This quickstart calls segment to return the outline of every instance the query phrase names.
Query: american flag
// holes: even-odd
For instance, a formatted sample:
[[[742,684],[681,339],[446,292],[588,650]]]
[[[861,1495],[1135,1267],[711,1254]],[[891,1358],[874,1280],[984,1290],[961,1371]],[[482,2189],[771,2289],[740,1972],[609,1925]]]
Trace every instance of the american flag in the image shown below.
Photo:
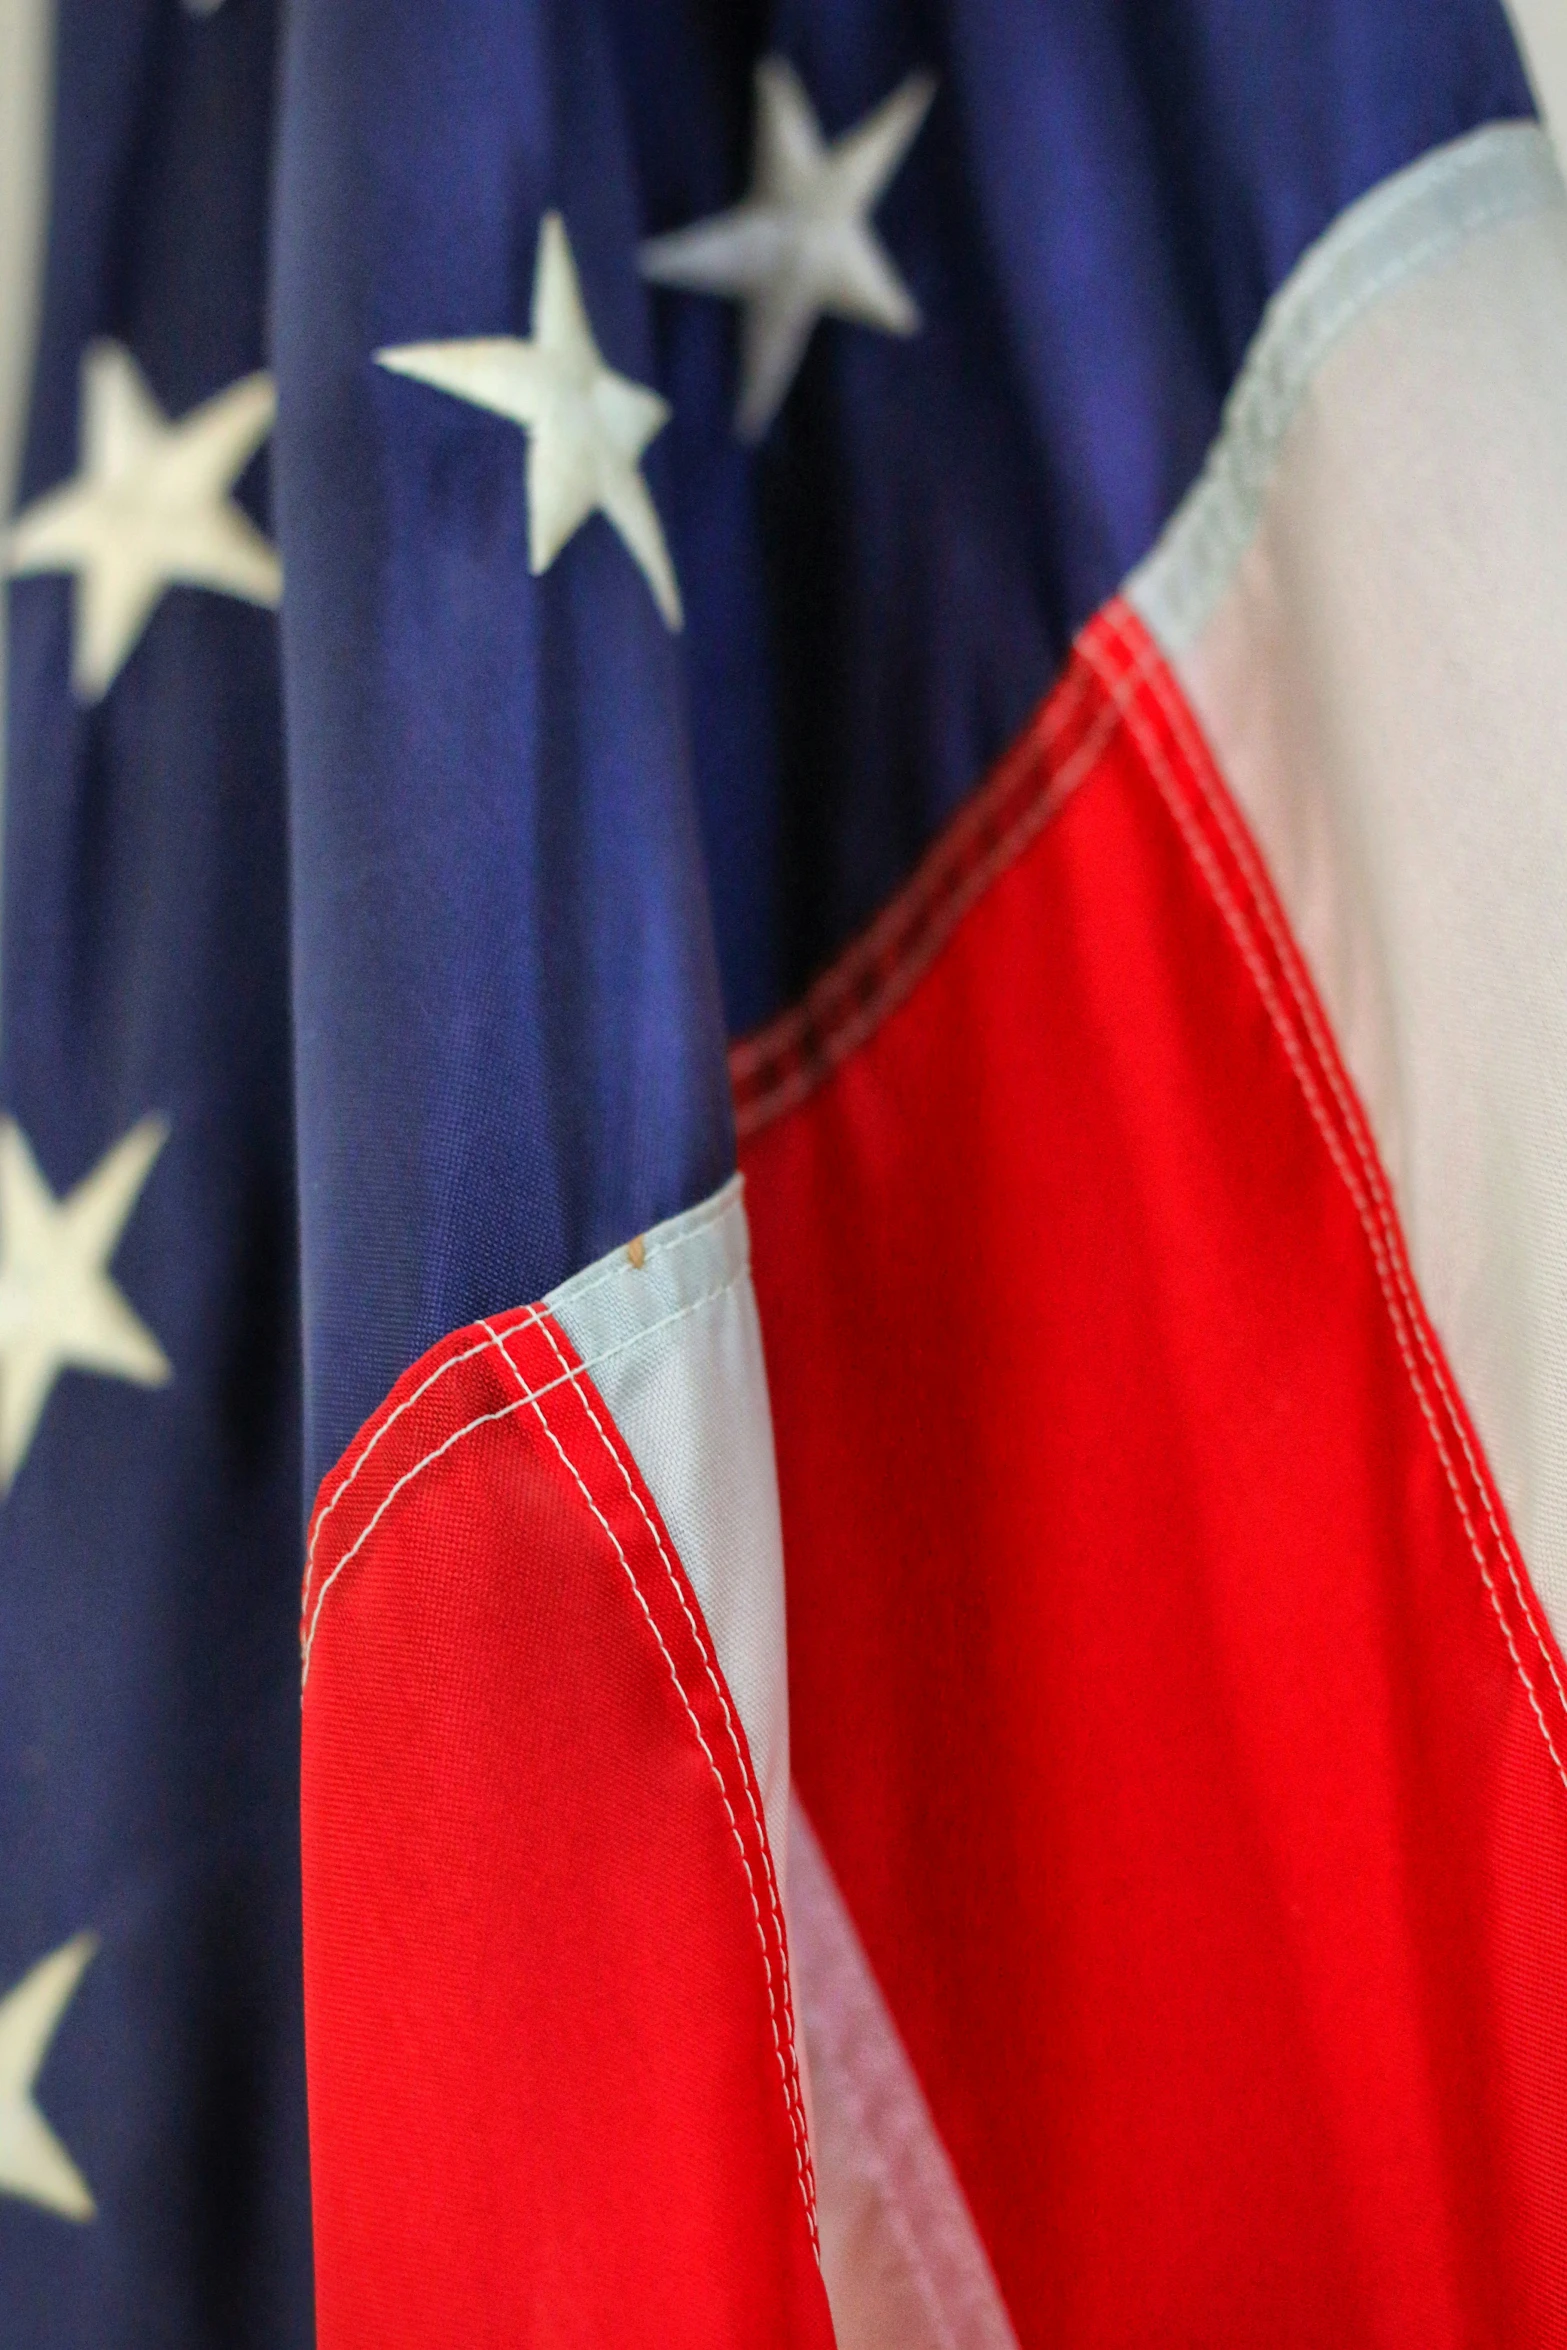
[[[1499,0],[1049,0],[428,0],[6,0],[0,15],[0,566],[6,579],[0,1190],[0,2340],[24,2350],[467,2350],[570,2343],[913,2350],[1567,2342],[1567,1181],[1567,196]]]

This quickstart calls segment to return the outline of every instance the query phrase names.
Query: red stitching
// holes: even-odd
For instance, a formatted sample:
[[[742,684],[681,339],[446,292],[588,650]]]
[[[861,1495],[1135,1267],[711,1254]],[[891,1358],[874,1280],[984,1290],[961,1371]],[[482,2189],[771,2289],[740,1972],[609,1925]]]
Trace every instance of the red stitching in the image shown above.
[[[1097,711],[1082,709],[1091,683],[1106,684],[1077,658],[992,774],[942,833],[904,888],[795,1006],[731,1050],[730,1068],[738,1138],[746,1139],[807,1097],[896,1009],[930,967],[967,911],[1020,856],[1094,766],[1116,731],[1122,709],[1158,652],[1149,644]],[[1085,716],[1089,728],[1084,738],[1052,766],[1051,757],[1073,724]]]
[[[1531,1606],[1527,1588],[1492,1503],[1489,1481],[1481,1470],[1442,1359],[1431,1343],[1424,1311],[1418,1302],[1388,1181],[1323,1020],[1257,852],[1224,788],[1215,789],[1207,771],[1213,764],[1197,732],[1194,717],[1161,666],[1149,679],[1174,729],[1186,738],[1188,764],[1243,873],[1354,1145],[1388,1246],[1390,1263],[1416,1339],[1461,1450],[1520,1607],[1567,1718],[1567,1694]],[[1114,626],[1122,623],[1114,605],[1105,616]]]
[[[1518,1605],[1567,1720],[1567,1691],[1534,1608],[1514,1541],[1505,1533],[1448,1374],[1416,1292],[1388,1182],[1260,859],[1156,644],[1116,598],[1081,635],[1068,674],[992,778],[934,847],[903,893],[794,1008],[731,1054],[738,1132],[744,1139],[808,1096],[873,1033],[929,967],[964,914],[1026,847],[1126,724],[1253,979],[1366,1237],[1397,1345],[1488,1597],[1554,1766],[1567,1789],[1567,1773],[1522,1657],[1416,1353],[1423,1360]],[[1184,769],[1230,851],[1359,1166],[1357,1176],[1244,917],[1135,702],[1145,679],[1181,748]],[[1090,677],[1107,699],[1062,768],[1047,769],[1048,755],[1079,716]]]
[[[1333,1126],[1297,1036],[1248,929],[1245,918],[1182,797],[1161,748],[1133,706],[1125,717],[1178,831],[1233,938],[1282,1045],[1314,1121],[1347,1190],[1368,1243],[1400,1353],[1505,1642],[1524,1687],[1557,1774],[1567,1790],[1567,1772],[1553,1740],[1532,1681],[1519,1652],[1417,1364],[1387,1252],[1370,1213],[1367,1201]],[[1211,790],[1201,764],[1191,760],[1191,780],[1211,805]],[[1312,1023],[1306,1030],[1314,1055],[1321,1062],[1323,1045]],[[1085,635],[1082,656],[1098,669],[1096,650]],[[1120,625],[1114,606],[1106,616],[1111,625]],[[1330,1068],[1321,1070],[1332,1084]]]

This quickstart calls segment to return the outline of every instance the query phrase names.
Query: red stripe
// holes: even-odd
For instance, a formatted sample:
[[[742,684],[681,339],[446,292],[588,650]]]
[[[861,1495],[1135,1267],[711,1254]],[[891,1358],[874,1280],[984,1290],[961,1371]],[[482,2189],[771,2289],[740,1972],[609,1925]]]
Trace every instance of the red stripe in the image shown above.
[[[937,856],[906,924],[892,912],[811,1014],[751,1044],[739,1070],[757,1109],[744,1155],[779,1452],[789,1586],[792,1728],[801,1788],[955,2158],[1024,2343],[1441,2344],[1567,2340],[1567,2204],[1559,2191],[1567,2099],[1567,1721],[1561,1665],[1412,1277],[1385,1176],[1273,892],[1175,685],[1129,612],[1111,607],[997,786],[1010,812],[977,893]],[[951,916],[930,952],[934,900]]]
[[[996,769],[935,842],[904,889],[795,1006],[732,1049],[730,1062],[737,1131],[743,1140],[804,1099],[904,998],[939,952],[964,913],[1017,858],[1097,761],[1137,680],[1135,661],[1106,697],[1095,691],[1088,668],[1076,662]]]
[[[320,2340],[324,2350],[458,2350],[505,2341],[753,2342],[823,2350],[832,2338],[814,2248],[814,2197],[794,2049],[784,1936],[751,1758],[689,1585],[636,1464],[554,1319],[533,1308],[452,1336],[409,1372],[321,1490],[305,1591],[304,1832],[307,2019]]]

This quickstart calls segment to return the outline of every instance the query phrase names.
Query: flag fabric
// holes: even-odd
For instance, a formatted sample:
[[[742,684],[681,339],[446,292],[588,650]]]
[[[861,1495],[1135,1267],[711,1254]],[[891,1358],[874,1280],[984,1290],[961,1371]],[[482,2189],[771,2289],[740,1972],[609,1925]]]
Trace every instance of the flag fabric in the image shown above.
[[[0,2330],[20,2350],[103,2344],[307,2343],[312,2301],[298,1944],[297,1695],[287,1624],[300,1503],[300,1401],[284,791],[273,549],[263,453],[273,407],[264,336],[276,35],[268,0],[197,12],[65,3],[53,23],[48,185],[29,416],[5,558],[9,631],[0,1089]]]
[[[0,1233],[8,1894],[0,1918],[0,2265],[28,2342],[304,2342],[310,2326],[297,1978],[302,1940],[316,2330],[324,2350],[530,2342],[953,2346],[1567,2341],[1567,1664],[1563,672],[1567,199],[1499,7],[895,0],[386,6],[64,4],[56,25],[49,242],[10,572]]]

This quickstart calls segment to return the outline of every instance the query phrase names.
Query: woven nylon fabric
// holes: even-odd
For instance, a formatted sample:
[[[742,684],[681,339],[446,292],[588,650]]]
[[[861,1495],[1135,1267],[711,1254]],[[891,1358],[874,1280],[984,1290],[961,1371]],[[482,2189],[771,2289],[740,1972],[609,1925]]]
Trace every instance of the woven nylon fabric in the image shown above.
[[[588,1268],[545,1300],[581,1355],[652,1491],[698,1598],[744,1726],[761,1789],[776,1865],[784,1875],[787,1851],[789,1759],[782,1555],[766,1376],[749,1267],[749,1240],[740,1179],[734,1178],[711,1199]]]
[[[1567,712],[1557,620],[1567,598],[1567,451],[1559,421],[1567,363],[1567,196],[1541,133],[1511,130],[1469,141],[1477,194],[1487,173],[1504,208],[1444,236],[1444,157],[1406,175],[1405,260],[1349,244],[1336,264],[1338,305],[1353,307],[1369,261],[1374,299],[1311,371],[1269,446],[1262,490],[1246,496],[1224,450],[1136,588],[1260,844],[1302,946],[1387,1166],[1422,1291],[1479,1431],[1531,1573],[1560,1638],[1567,1622],[1567,1224],[1567,928]],[[1272,358],[1265,335],[1248,376],[1266,377]],[[1232,422],[1244,432],[1250,406],[1243,384]],[[1526,155],[1533,200],[1517,202]]]

